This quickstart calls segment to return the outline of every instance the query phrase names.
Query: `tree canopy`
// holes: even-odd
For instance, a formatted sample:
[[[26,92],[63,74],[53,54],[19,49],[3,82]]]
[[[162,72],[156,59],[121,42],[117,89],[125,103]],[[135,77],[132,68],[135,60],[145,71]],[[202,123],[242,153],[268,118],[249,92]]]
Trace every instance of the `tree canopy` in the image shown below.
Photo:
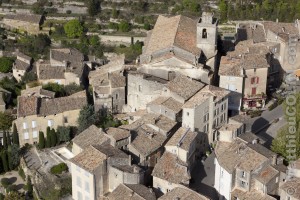
[[[71,20],[64,25],[64,30],[67,36],[67,37],[72,38],[74,38],[79,37],[83,35],[84,28],[80,21],[76,19],[72,20]]]
[[[12,58],[6,57],[0,57],[0,72],[5,73],[7,73],[11,71],[13,64],[14,60]]]
[[[5,131],[9,130],[12,125],[13,117],[13,116],[9,114],[4,112],[0,112],[0,129],[4,131]]]

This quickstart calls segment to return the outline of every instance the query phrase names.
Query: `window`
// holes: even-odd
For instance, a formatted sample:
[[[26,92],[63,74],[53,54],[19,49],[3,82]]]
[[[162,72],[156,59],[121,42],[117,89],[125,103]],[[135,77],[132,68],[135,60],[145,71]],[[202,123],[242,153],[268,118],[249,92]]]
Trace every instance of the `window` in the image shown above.
[[[189,116],[189,112],[186,112],[186,115]]]
[[[254,84],[255,82],[255,77],[252,77],[251,80],[251,84]]]
[[[235,81],[235,77],[229,76],[228,79],[230,81]]]
[[[224,171],[222,169],[221,173],[221,177],[223,177]]]
[[[245,171],[243,171],[242,170],[241,175],[244,179],[246,176],[246,175]]]
[[[209,118],[209,113],[208,113],[204,115],[204,122],[207,122]]]
[[[118,94],[116,94],[116,99],[118,99]]]
[[[68,123],[68,117],[64,116],[64,123]]]
[[[38,136],[38,132],[37,131],[33,131],[33,138],[37,138]]]
[[[80,191],[77,191],[77,194],[78,200],[82,200],[82,195]]]
[[[259,77],[256,77],[256,82],[258,85],[259,81]]]
[[[252,95],[256,95],[256,88],[252,88]]]
[[[207,31],[208,30],[204,29],[202,31],[202,38],[207,38]]]
[[[28,132],[25,132],[24,134],[24,138],[25,140],[29,139],[29,135]]]
[[[236,89],[235,85],[231,84],[228,85],[228,90],[233,91],[237,90]]]
[[[32,128],[36,128],[37,124],[36,126],[36,121],[32,121]]]
[[[23,122],[23,129],[27,129],[28,127],[26,122]]]
[[[81,185],[81,181],[80,177],[77,177],[77,186],[79,187],[83,186]]]
[[[48,126],[51,127],[53,126],[53,120],[48,120]]]
[[[90,192],[89,185],[89,184],[86,180],[85,185],[85,191],[89,193]]]
[[[142,88],[141,84],[140,86],[139,84],[139,92],[141,92]]]

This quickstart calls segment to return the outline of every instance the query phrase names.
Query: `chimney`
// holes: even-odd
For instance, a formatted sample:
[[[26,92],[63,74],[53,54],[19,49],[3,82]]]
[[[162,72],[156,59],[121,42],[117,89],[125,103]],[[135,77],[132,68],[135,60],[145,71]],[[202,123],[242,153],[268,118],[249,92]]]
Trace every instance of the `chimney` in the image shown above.
[[[128,157],[128,165],[131,166],[131,163],[132,159],[130,154]]]
[[[276,22],[277,24],[279,21],[277,17]]]
[[[257,144],[258,143],[257,139],[254,139],[252,142],[252,144]]]

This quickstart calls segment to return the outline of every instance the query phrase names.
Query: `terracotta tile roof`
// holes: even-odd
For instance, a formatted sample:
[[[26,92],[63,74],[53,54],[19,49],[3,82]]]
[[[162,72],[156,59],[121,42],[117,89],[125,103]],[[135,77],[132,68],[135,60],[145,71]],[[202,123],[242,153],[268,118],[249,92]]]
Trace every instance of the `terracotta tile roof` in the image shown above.
[[[279,174],[279,171],[277,170],[273,167],[269,165],[265,167],[261,170],[260,170],[258,174],[256,174],[254,178],[259,181],[265,185],[270,181],[276,176]]]
[[[266,35],[265,37],[264,27],[259,23],[254,22],[252,23],[243,23],[239,24],[239,30],[237,31],[237,35],[240,40],[244,40],[253,39],[254,42],[257,43],[266,41]]]
[[[69,96],[67,97],[63,97],[51,99],[41,99],[41,104],[39,110],[39,115],[42,116],[52,115],[68,111],[74,110],[78,110],[82,109],[86,104],[87,106],[87,100],[86,96],[82,97],[77,97]]]
[[[110,75],[109,73],[109,78],[111,85],[112,89],[113,88],[125,87],[126,85],[126,78],[118,73],[111,73]]]
[[[230,92],[228,90],[210,85],[207,85],[203,88],[191,98],[183,105],[183,108],[194,108],[200,105],[209,98],[212,97],[214,97],[214,101],[216,102],[227,96]]]
[[[184,184],[188,184],[191,177],[186,164],[182,161],[175,155],[171,153],[167,152],[165,152],[161,158],[158,161],[153,170],[152,175],[153,176],[167,181],[172,183],[179,184],[183,183]]]
[[[230,173],[231,173],[237,168],[248,172],[259,168],[259,166],[268,161],[268,158],[267,158],[254,150],[252,148],[248,147],[246,143],[239,140],[235,140],[234,142],[228,145],[228,143],[220,142],[217,143],[216,151],[217,159],[220,165],[224,168]]]
[[[167,139],[167,137],[150,127],[146,125],[142,125],[136,129],[132,136],[132,142],[128,145],[130,146],[137,150],[139,153],[145,157],[151,154],[160,148],[164,144]]]
[[[42,80],[53,79],[65,79],[64,73],[65,71],[63,67],[57,66],[51,66],[50,64],[46,64],[42,63],[39,66],[38,79]]]
[[[110,94],[111,92],[110,87],[105,87],[97,86],[95,87],[94,88],[94,92],[96,95],[103,94]]]
[[[262,68],[268,68],[270,66],[267,60],[266,55],[258,54],[247,54],[244,56],[243,63],[243,68],[247,70],[247,69]]]
[[[187,77],[182,75],[177,75],[176,78],[171,81],[169,81],[166,87],[172,92],[178,95],[184,99],[184,100],[188,100],[190,98],[195,94],[202,88],[204,87],[204,84],[198,81],[193,80]]]
[[[189,151],[191,145],[195,140],[197,136],[197,133],[195,132],[189,131],[191,130],[183,127],[180,127],[174,134],[170,139],[165,146],[178,146],[178,147],[183,149],[187,151]]]
[[[288,194],[296,199],[300,199],[300,189],[299,191],[300,185],[300,178],[294,177],[289,180],[285,180],[287,181],[283,183],[280,187],[280,189],[284,191]],[[294,189],[294,192],[290,192],[293,191],[290,189]]]
[[[219,75],[226,76],[243,77],[243,73],[242,75],[241,71],[243,69],[242,65],[241,60],[240,58],[234,58],[227,56],[222,56],[219,68]]]
[[[32,23],[39,24],[41,20],[42,16],[43,15],[27,14],[18,14],[14,15],[6,15],[4,18],[16,20],[20,21],[24,21]]]
[[[95,169],[101,165],[107,158],[107,156],[98,150],[93,146],[90,146],[85,149],[85,150],[74,157],[70,160],[71,162],[84,169],[92,173],[93,173]]]
[[[17,59],[14,64],[14,69],[21,70],[25,70],[25,71],[29,69],[30,68],[30,64],[27,63]]]
[[[110,145],[111,144],[103,143],[104,144],[93,145],[95,149],[96,149],[107,156],[107,157],[112,158],[116,158],[125,159],[126,161],[126,165],[128,162],[128,160],[126,160],[130,157],[129,156],[121,150]],[[114,163],[117,164],[125,164],[123,163]]]
[[[147,104],[149,105],[153,105],[162,106],[167,108],[175,112],[176,113],[178,113],[183,109],[181,108],[183,104],[170,97],[158,97],[158,98],[154,100]]]
[[[50,54],[51,58],[49,59],[53,59],[58,61],[63,62],[80,63],[84,60],[84,57],[82,53],[76,49],[72,48],[62,48],[60,49],[52,49],[50,50]]]
[[[153,30],[151,32],[148,36],[146,46],[143,54],[150,55],[160,50],[170,48],[174,46],[181,48],[187,51],[196,55],[200,55],[201,51],[197,46],[196,39],[197,21],[191,19],[187,17],[179,15],[180,16],[169,17],[159,16]]]
[[[107,196],[108,200],[155,200],[156,198],[155,193],[150,189],[143,185],[139,184],[121,184],[115,189]]]
[[[24,90],[21,91],[21,96],[28,96],[45,97],[54,98],[55,96],[55,92],[50,91],[43,89],[42,90],[42,86],[35,86],[37,87],[28,88]]]
[[[105,131],[107,134],[111,136],[117,141],[130,137],[131,135],[130,131],[124,129],[111,127],[106,130]]]
[[[230,130],[233,131],[241,127],[242,125],[243,127],[243,123],[238,122],[232,119],[229,119],[228,123],[224,125],[222,125],[222,127],[218,130],[221,131],[226,131]]]
[[[278,22],[266,21],[261,23],[263,24],[265,30],[269,30],[276,34],[281,33],[294,34],[299,35],[299,31],[297,27],[296,27],[294,23],[286,23]]]
[[[210,199],[206,197],[186,187],[182,186],[181,187],[177,187],[170,191],[165,194],[159,198],[157,199],[160,200],[173,200],[177,199],[182,200],[208,200]]]
[[[27,97],[23,96],[19,96],[18,99],[18,107],[17,109],[18,117],[23,117],[33,115],[37,115],[38,113],[38,107],[39,99],[37,97],[33,96]]]
[[[256,200],[276,200],[276,199],[272,197],[267,194],[262,193],[254,189],[249,191],[245,191],[237,189],[234,189],[231,193],[231,200],[234,200],[235,198],[235,197],[239,199]]]
[[[109,137],[108,137],[98,128],[94,125],[91,125],[91,126],[76,136],[75,137],[72,141],[82,149],[86,149],[88,146],[93,145],[99,145],[103,143],[105,143],[109,141]]]

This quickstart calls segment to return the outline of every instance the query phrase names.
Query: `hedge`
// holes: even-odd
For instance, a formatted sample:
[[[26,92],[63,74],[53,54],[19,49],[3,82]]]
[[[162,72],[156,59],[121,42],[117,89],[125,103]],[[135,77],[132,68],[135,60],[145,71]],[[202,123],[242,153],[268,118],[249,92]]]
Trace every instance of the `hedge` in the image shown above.
[[[61,174],[63,172],[68,170],[68,166],[64,163],[60,163],[60,164],[53,166],[50,170],[51,173],[54,174]]]

